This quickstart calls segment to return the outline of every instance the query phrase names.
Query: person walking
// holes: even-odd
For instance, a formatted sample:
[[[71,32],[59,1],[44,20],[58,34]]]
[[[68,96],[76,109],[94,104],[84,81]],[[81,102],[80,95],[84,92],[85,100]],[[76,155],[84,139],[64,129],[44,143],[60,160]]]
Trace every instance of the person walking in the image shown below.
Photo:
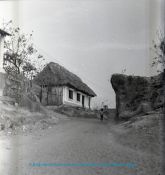
[[[104,112],[103,108],[101,108],[100,113],[100,120],[103,121],[104,116]]]

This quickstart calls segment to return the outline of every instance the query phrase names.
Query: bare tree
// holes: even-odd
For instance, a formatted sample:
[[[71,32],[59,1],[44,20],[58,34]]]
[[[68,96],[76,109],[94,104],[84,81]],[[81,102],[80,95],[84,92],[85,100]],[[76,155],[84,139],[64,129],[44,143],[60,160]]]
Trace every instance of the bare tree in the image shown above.
[[[6,38],[4,42],[5,51],[4,56],[4,61],[3,65],[5,70],[7,73],[8,77],[12,77],[12,81],[14,78],[14,81],[17,85],[17,90],[21,89],[25,89],[22,86],[26,83],[21,83],[24,81],[30,81],[31,87],[32,85],[32,81],[33,77],[37,74],[37,72],[41,70],[43,66],[42,65],[44,59],[43,56],[38,53],[37,49],[35,49],[33,42],[33,32],[29,34],[26,34],[22,33],[19,27],[14,27],[12,21],[8,21],[10,22],[4,24],[4,30],[11,34],[11,36]],[[19,93],[21,92],[16,92]]]
[[[43,59],[43,56],[39,54],[37,50],[34,47],[32,40],[33,32],[29,34],[23,34],[20,29],[19,27],[14,27],[12,23],[12,20],[4,25],[4,29],[10,33],[12,35],[6,39],[4,43],[5,50],[4,59],[4,67],[5,69],[14,68],[17,74],[25,73],[25,76],[29,76],[29,73],[32,68],[33,71],[35,66],[36,67],[35,63],[37,62],[41,62],[41,59]]]

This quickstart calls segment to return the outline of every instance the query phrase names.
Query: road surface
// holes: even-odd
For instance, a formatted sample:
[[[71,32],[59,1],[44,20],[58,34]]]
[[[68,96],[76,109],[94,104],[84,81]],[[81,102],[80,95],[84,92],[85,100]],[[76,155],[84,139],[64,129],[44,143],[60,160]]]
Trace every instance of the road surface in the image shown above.
[[[120,145],[115,138],[115,135],[111,131],[111,124],[105,122],[101,123],[98,119],[70,119],[62,122],[46,130],[40,130],[26,135],[8,136],[0,136],[0,174],[5,175],[158,175],[158,158],[154,155],[132,149],[126,146]],[[82,167],[78,166],[68,167],[57,167],[53,166],[41,167],[34,167],[29,164],[34,162],[43,163],[70,163],[68,164],[81,163],[133,163],[137,166],[133,168],[127,167]]]

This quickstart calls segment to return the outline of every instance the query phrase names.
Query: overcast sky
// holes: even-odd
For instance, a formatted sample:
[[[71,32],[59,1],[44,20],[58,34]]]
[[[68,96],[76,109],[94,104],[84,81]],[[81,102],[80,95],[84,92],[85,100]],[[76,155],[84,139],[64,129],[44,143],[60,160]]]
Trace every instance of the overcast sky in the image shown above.
[[[115,95],[110,83],[110,78],[113,73],[122,73],[122,70],[126,69],[126,74],[148,76],[154,73],[150,66],[151,62],[151,53],[150,49],[152,41],[156,35],[156,31],[161,29],[161,19],[159,15],[161,0],[39,0],[41,1],[31,0],[27,1],[0,1],[0,25],[3,20],[6,21],[12,19],[15,24],[20,26],[25,33],[30,33],[33,29],[34,33],[34,43],[37,48],[44,56],[47,60],[57,62],[76,74],[96,92],[97,96],[93,101],[93,105],[100,105],[103,101],[111,107],[115,107]]]

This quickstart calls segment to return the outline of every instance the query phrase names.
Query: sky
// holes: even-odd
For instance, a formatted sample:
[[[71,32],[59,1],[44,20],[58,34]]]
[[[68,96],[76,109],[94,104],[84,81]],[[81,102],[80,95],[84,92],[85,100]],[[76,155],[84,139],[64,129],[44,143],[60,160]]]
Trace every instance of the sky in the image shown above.
[[[152,53],[151,49],[152,45],[152,40],[156,39],[157,33],[162,27],[163,14],[160,14],[163,0],[79,0],[25,0],[23,1],[0,1],[0,27],[3,21],[8,21],[12,19],[14,24],[21,27],[21,30],[25,33],[29,33],[34,30],[33,41],[37,49],[45,58],[48,62],[52,61],[58,63],[77,75],[94,90],[97,95],[93,100],[92,105],[95,106],[100,106],[103,102],[110,107],[115,107],[115,94],[110,83],[111,76],[115,73],[123,73],[131,75],[149,76],[155,74],[155,70],[151,68],[152,57]]]

